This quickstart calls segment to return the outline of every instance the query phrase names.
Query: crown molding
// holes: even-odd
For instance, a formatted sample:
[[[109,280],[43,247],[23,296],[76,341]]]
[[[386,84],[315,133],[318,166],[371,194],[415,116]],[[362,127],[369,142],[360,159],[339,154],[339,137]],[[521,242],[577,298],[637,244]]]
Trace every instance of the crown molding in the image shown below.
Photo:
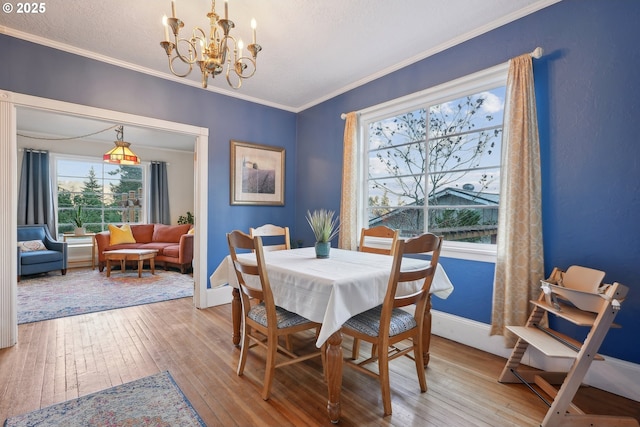
[[[201,84],[191,80],[178,77],[171,74],[158,71],[87,50],[17,30],[4,26],[0,26],[0,34],[4,34],[16,38],[62,51],[113,65],[148,75],[171,81],[177,83],[186,85],[238,99],[291,112],[297,112],[293,107],[271,102],[258,98],[247,96],[241,93],[214,87],[202,88]]]
[[[519,10],[462,35],[438,46],[418,54],[383,70],[363,78],[302,106],[298,107],[296,112],[300,112],[368,83],[386,75],[427,58],[504,25],[559,2],[563,0],[542,0]],[[532,45],[531,51],[537,46]]]
[[[563,0],[540,0],[528,6],[446,42],[436,47],[420,53],[398,63],[356,81],[300,106],[292,106],[271,102],[263,99],[247,96],[239,92],[212,87],[202,88],[200,83],[188,79],[180,78],[168,73],[161,72],[87,50],[75,47],[42,37],[23,32],[4,26],[0,26],[0,34],[4,34],[27,41],[99,61],[152,76],[238,99],[294,113],[298,113],[391,73],[460,44],[485,33],[554,4]]]

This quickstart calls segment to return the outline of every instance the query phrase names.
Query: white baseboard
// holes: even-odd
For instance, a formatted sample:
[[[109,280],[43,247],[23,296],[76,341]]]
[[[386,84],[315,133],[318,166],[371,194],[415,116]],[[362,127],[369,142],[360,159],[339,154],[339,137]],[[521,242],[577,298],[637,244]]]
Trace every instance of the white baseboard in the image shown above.
[[[232,301],[232,286],[229,285],[225,285],[210,289],[207,289],[207,298],[206,307],[211,307],[229,303]]]
[[[432,334],[437,335],[508,359],[511,353],[511,348],[506,348],[502,336],[490,336],[490,325],[446,313],[432,310]],[[582,383],[640,402],[640,365],[602,355],[606,360],[593,362]],[[522,359],[523,363],[536,368],[552,371],[568,371],[570,367],[570,362],[565,360],[549,358],[530,346]]]

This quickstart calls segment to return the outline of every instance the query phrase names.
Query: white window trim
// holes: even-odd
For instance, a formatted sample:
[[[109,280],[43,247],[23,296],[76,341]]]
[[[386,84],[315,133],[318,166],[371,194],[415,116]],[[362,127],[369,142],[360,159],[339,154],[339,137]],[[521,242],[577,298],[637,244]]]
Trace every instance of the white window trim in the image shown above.
[[[55,183],[53,204],[55,213],[58,211],[58,192],[57,185],[58,173],[57,169],[58,165],[58,160],[88,161],[95,162],[102,162],[101,157],[96,157],[80,155],[57,153],[50,152],[51,161],[50,164],[50,178],[52,183]],[[143,196],[142,223],[147,223],[149,214],[149,191],[144,191]],[[145,190],[149,185],[148,178],[150,161],[141,161],[140,166],[142,166],[142,180]],[[58,230],[59,225],[56,214],[56,219],[55,230]]]
[[[366,130],[369,123],[386,118],[401,111],[407,111],[422,107],[426,104],[447,102],[446,101],[497,87],[506,85],[509,63],[505,62],[490,68],[399,98],[362,110],[358,113],[358,155],[360,159],[359,166],[357,173],[358,189],[365,188],[368,166],[368,158],[365,143]],[[441,256],[460,259],[495,263],[497,255],[497,245],[444,241]],[[367,223],[366,206],[367,208],[366,192],[358,190],[357,211],[357,230],[365,227]]]

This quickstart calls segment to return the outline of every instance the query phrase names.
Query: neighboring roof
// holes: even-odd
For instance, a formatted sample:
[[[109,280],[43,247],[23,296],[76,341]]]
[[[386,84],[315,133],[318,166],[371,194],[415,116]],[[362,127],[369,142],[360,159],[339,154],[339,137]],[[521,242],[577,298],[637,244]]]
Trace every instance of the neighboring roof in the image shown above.
[[[466,202],[464,205],[475,205],[494,206],[497,210],[499,202],[499,194],[493,193],[482,193],[472,190],[461,189],[456,187],[446,187],[433,195],[429,200],[437,200],[449,196],[456,197],[462,199]],[[394,216],[398,214],[402,210],[394,210],[378,217],[370,220],[370,225],[374,225],[389,221]],[[413,203],[408,205],[403,206],[403,208],[414,206],[421,208],[423,200],[420,200],[420,204]]]
[[[447,187],[442,190],[434,194],[434,196],[430,199],[439,199],[445,196],[453,196],[461,198],[473,203],[470,204],[494,205],[498,206],[499,200],[499,194],[495,193],[490,193],[478,192],[474,190],[469,190],[452,187]]]

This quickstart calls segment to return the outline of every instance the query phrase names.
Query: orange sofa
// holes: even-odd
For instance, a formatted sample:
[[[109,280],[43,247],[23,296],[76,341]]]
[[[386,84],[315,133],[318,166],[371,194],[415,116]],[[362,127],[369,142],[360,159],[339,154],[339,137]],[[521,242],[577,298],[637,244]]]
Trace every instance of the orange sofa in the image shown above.
[[[146,224],[132,225],[130,227],[135,243],[129,243],[111,244],[111,234],[108,230],[95,235],[98,252],[99,272],[103,271],[106,264],[104,253],[106,251],[121,249],[152,249],[158,251],[155,260],[156,265],[161,264],[166,270],[168,266],[178,267],[183,274],[191,270],[193,257],[193,234],[188,234],[191,224],[178,225]]]

